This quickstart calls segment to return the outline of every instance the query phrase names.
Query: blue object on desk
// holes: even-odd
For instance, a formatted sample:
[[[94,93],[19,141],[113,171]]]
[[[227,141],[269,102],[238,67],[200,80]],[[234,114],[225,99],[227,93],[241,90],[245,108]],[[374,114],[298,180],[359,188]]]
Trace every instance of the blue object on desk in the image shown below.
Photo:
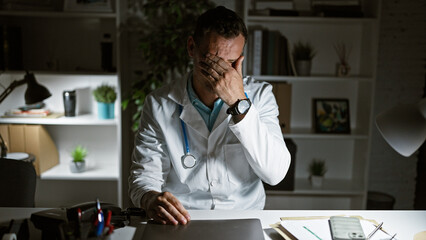
[[[96,204],[97,213],[97,217],[95,225],[96,225],[96,236],[100,236],[102,235],[105,223],[104,219],[104,215],[98,198]]]

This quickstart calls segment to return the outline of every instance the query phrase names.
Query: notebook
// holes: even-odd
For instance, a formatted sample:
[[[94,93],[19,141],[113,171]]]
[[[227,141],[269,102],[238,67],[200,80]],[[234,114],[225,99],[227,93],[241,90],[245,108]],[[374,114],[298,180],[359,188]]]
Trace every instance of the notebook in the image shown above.
[[[259,219],[228,219],[226,220],[191,220],[188,224],[175,226],[171,225],[164,225],[152,223],[147,224],[141,239],[144,240],[167,240],[171,239],[176,240],[200,239],[207,240],[233,240],[237,239],[252,240],[264,240],[263,230]]]

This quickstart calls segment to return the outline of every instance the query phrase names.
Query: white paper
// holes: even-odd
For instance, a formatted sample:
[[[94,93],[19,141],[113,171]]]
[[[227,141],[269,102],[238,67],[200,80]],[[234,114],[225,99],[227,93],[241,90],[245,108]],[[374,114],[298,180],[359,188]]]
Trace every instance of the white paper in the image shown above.
[[[332,240],[328,219],[314,219],[312,220],[285,220],[281,221],[281,225],[294,236],[298,239],[309,240]],[[376,226],[372,223],[366,220],[360,220],[364,233],[366,237],[374,230]],[[373,236],[370,240],[388,240],[392,237],[383,231],[379,230]],[[387,229],[385,227],[385,222],[381,228]],[[395,237],[394,240],[398,240]]]

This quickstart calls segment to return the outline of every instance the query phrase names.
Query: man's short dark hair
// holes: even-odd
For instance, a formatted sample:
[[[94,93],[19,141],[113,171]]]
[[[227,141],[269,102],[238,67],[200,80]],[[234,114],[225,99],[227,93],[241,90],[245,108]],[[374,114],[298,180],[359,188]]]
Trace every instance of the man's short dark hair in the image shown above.
[[[215,8],[208,10],[204,13],[198,18],[194,34],[194,40],[196,44],[200,44],[201,41],[206,34],[210,32],[215,32],[224,38],[229,39],[237,37],[241,34],[244,38],[246,43],[248,34],[247,33],[247,29],[243,20],[233,11],[222,6],[219,6]]]

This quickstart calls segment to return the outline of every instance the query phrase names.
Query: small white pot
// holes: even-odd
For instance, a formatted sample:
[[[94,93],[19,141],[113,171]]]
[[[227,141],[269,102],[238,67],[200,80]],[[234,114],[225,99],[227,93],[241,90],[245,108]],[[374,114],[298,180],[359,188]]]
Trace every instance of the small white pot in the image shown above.
[[[311,61],[309,60],[296,60],[295,62],[295,66],[297,75],[302,76],[310,76],[311,72]]]
[[[322,187],[323,183],[323,181],[324,177],[322,176],[317,176],[311,175],[313,176],[310,176],[311,185],[315,188],[317,188]]]
[[[70,164],[70,169],[72,173],[80,173],[85,171],[86,169],[86,163],[85,161],[81,162],[77,162],[71,161]]]

